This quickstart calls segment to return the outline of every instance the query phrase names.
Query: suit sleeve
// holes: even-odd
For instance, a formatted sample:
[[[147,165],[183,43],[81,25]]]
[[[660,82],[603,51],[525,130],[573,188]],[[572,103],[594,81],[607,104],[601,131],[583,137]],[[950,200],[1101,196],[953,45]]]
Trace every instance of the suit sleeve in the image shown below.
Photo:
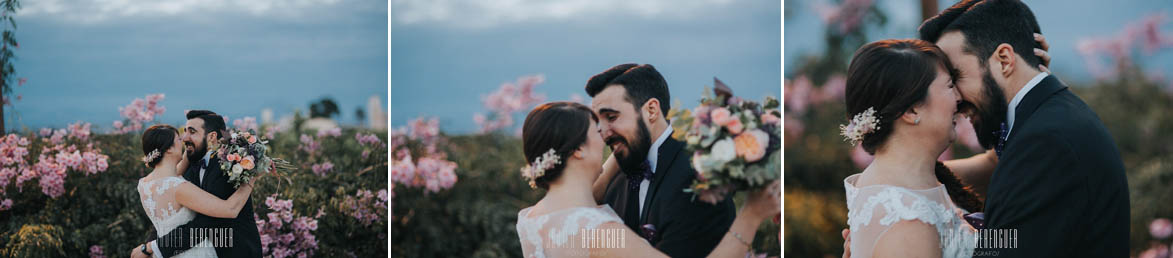
[[[662,231],[660,238],[655,247],[671,257],[702,257],[708,255],[717,245],[725,235],[732,223],[736,215],[734,204],[731,195],[724,200],[716,204],[709,204],[698,199],[694,200],[693,194],[680,192],[671,199],[671,204],[661,207],[672,207],[681,211],[674,213],[672,218]],[[689,178],[684,184],[673,186],[678,189],[686,189],[693,178]],[[689,173],[695,174],[694,170],[688,169]]]
[[[1001,173],[999,183],[990,187],[992,195],[987,204],[987,226],[991,229],[1000,229],[1004,232],[1012,232],[1010,241],[1014,245],[1003,248],[987,249],[978,248],[979,252],[987,250],[999,257],[1052,257],[1077,256],[1074,250],[1070,245],[1078,242],[1077,237],[1083,235],[1084,230],[1081,216],[1069,211],[1086,210],[1086,202],[1080,200],[1088,200],[1087,181],[1088,170],[1082,166],[1071,145],[1057,135],[1045,133],[1023,134],[1024,139],[1029,139],[1030,143],[1008,146],[1002,157],[1004,164],[996,173]]]

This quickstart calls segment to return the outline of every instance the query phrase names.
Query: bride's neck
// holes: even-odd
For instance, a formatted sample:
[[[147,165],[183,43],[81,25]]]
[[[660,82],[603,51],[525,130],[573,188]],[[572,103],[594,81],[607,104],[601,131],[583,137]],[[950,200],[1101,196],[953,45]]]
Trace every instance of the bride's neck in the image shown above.
[[[154,168],[151,173],[157,176],[165,177],[174,176],[179,176],[178,172],[176,168],[178,164],[178,160],[165,159],[158,164]]]
[[[591,173],[587,173],[581,168],[577,168],[567,167],[562,173],[561,177],[550,184],[548,190],[544,199],[555,201],[551,205],[566,206],[591,206],[596,205],[592,195],[592,180],[585,177]]]
[[[908,187],[931,187],[937,184],[935,173],[935,168],[938,154],[933,154],[929,148],[921,148],[914,144],[900,144],[887,144],[882,148],[876,150],[875,158],[865,171],[872,173],[885,183]]]

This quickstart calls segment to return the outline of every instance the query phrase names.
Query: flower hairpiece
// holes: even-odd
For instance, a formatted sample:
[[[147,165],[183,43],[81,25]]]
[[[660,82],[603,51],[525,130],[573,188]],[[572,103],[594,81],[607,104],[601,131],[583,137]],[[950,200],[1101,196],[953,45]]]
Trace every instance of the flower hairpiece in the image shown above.
[[[144,156],[142,159],[143,162],[148,164],[160,156],[160,153],[158,149],[156,149],[151,151],[148,155]]]
[[[559,156],[555,154],[555,150],[552,148],[537,159],[532,163],[527,165],[521,169],[521,176],[528,181],[531,188],[537,188],[535,180],[544,175],[546,170],[551,169],[556,165],[561,164],[561,161]]]
[[[854,116],[848,125],[840,125],[841,135],[845,136],[845,141],[849,141],[853,146],[861,142],[864,136],[875,131],[880,129],[879,123],[880,119],[875,113],[875,111],[871,106],[867,110]]]

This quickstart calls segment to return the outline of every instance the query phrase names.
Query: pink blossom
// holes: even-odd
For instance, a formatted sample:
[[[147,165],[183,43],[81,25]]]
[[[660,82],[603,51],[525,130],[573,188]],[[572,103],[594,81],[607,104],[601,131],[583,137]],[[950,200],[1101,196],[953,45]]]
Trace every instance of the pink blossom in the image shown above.
[[[334,165],[330,162],[329,161],[325,161],[325,162],[318,164],[316,164],[312,165],[312,170],[316,175],[321,176],[325,176],[325,173],[330,172],[332,169]]]
[[[92,258],[105,258],[104,254],[103,253],[102,247],[98,245],[92,245],[89,249],[89,256]]]
[[[487,133],[513,126],[512,116],[514,112],[522,111],[527,108],[545,100],[545,95],[535,93],[534,87],[544,82],[544,76],[540,75],[533,76],[525,76],[518,78],[516,84],[507,82],[501,85],[499,89],[482,98],[483,106],[492,113],[492,118],[482,114],[474,114],[474,120],[481,128],[481,133]]]
[[[812,92],[813,83],[804,75],[801,75],[791,81],[786,85],[784,85],[786,92],[785,90],[784,102],[789,112],[793,113],[802,114],[804,113],[809,103],[810,96]]]
[[[1159,218],[1154,220],[1150,224],[1149,229],[1150,233],[1154,238],[1159,239],[1165,239],[1170,237],[1173,233],[1173,223],[1171,223],[1169,219],[1163,218]]]
[[[137,98],[132,101],[129,105],[123,107],[119,107],[119,112],[124,119],[129,122],[129,125],[118,126],[122,123],[115,123],[115,133],[127,133],[133,131],[137,131],[142,129],[144,123],[154,121],[155,116],[161,115],[165,112],[166,108],[158,104],[164,99],[164,94],[153,94],[145,96],[145,99]]]
[[[11,209],[13,201],[10,199],[5,199],[2,201],[0,201],[0,211]]]
[[[240,119],[233,120],[233,125],[237,130],[244,131],[257,131],[258,127],[257,122],[255,117],[247,116]]]
[[[328,136],[337,137],[341,135],[341,128],[335,127],[330,129],[324,130],[318,132],[317,137],[320,138],[326,137]]]

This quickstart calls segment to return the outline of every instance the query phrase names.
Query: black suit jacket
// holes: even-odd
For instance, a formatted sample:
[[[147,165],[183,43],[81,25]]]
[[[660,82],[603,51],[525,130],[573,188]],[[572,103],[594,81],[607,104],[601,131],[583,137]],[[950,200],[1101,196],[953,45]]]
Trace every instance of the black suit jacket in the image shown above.
[[[696,178],[696,172],[691,166],[691,154],[684,150],[685,144],[670,137],[661,144],[658,150],[657,167],[647,192],[642,214],[638,211],[638,190],[629,191],[627,178],[621,173],[616,175],[607,187],[604,199],[636,234],[641,234],[641,225],[652,224],[656,231],[649,243],[662,252],[672,257],[704,257],[712,251],[727,232],[736,215],[731,196],[715,205],[693,199],[693,194],[684,192]],[[629,209],[629,200],[632,207],[637,209]]]
[[[248,199],[236,218],[216,218],[197,213],[196,217],[186,224],[180,226],[163,236],[157,242],[160,254],[164,257],[171,257],[191,248],[192,244],[201,242],[199,237],[194,238],[192,233],[207,229],[220,230],[231,228],[231,247],[223,246],[216,246],[216,252],[219,257],[261,257],[262,253],[261,243],[252,207],[251,198]],[[236,190],[221,170],[218,159],[213,154],[205,170],[202,186],[199,177],[199,164],[193,164],[189,166],[183,177],[200,188],[222,199],[228,199]]]
[[[978,249],[978,253],[995,254],[999,257],[1128,257],[1130,211],[1128,190],[1124,166],[1115,143],[1096,113],[1054,76],[1048,76],[1027,93],[1015,110],[1016,118],[989,186],[985,209],[987,228],[1016,230],[1018,244],[1014,248]]]

